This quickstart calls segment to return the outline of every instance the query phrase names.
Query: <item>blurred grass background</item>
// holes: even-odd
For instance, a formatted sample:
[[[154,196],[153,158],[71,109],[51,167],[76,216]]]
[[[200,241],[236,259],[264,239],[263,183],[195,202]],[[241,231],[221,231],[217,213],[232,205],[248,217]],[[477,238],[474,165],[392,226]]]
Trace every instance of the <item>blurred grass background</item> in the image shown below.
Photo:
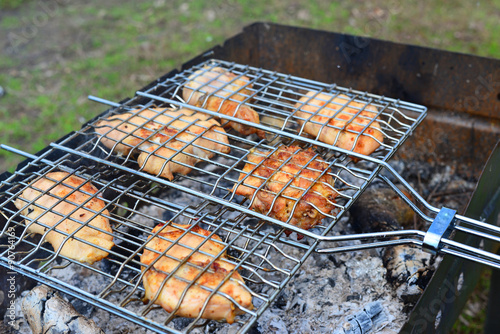
[[[137,89],[195,56],[240,32],[244,26],[256,21],[267,21],[373,37],[403,43],[420,45],[490,57],[500,58],[500,1],[390,1],[374,0],[369,2],[357,1],[338,3],[322,0],[311,2],[305,0],[291,1],[257,1],[249,2],[230,0],[206,1],[201,0],[183,1],[150,0],[140,2],[125,0],[94,1],[54,0],[0,0],[0,85],[6,92],[0,99],[0,142],[33,153],[38,151],[63,135],[81,127],[82,123],[105,110],[103,106],[86,100],[89,94],[112,100],[132,96]],[[23,159],[0,149],[0,171],[11,170]]]
[[[250,2],[231,0],[207,1],[200,0],[184,1],[150,0],[146,1],[114,0],[105,1],[85,0],[0,0],[0,87],[0,142],[34,154],[66,133],[80,128],[83,123],[107,109],[101,105],[87,100],[89,94],[116,101],[132,96],[136,90],[195,56],[236,34],[245,26],[257,21],[266,21],[358,35],[496,58],[500,58],[500,0],[482,1],[385,1],[379,0],[342,2],[297,0],[257,1]],[[475,310],[463,315],[456,327],[457,332],[476,332],[484,317],[479,298]],[[0,149],[0,173],[6,170],[12,171],[23,158]],[[487,291],[487,285],[479,290]]]

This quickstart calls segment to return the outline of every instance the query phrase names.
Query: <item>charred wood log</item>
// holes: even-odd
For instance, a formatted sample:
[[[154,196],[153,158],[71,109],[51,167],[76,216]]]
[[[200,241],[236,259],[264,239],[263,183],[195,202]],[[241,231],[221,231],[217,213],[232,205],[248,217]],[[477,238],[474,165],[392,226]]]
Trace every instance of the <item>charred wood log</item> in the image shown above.
[[[374,330],[381,327],[383,323],[387,322],[388,318],[384,311],[383,303],[377,302],[372,302],[364,306],[362,310],[352,315],[347,316],[345,322],[343,323],[341,328],[334,330],[334,334],[358,334],[369,333]]]
[[[356,233],[381,232],[399,230],[410,227],[411,229],[414,224],[415,213],[392,189],[386,188],[377,188],[373,187],[367,189],[353,205],[350,211],[352,219],[351,223]],[[400,284],[405,282],[422,268],[428,267],[431,263],[429,255],[413,247],[404,245],[387,248],[383,252],[383,256],[384,264],[388,271],[388,281]]]
[[[77,312],[71,304],[58,295],[55,291],[44,285],[36,287],[26,295],[22,301],[22,308],[24,315],[28,322],[34,334],[78,333],[87,334],[104,333],[95,323],[93,320],[88,319]]]
[[[405,228],[413,228],[414,222],[414,212],[393,190],[386,188],[368,188],[362,196],[353,205],[350,211],[352,219],[351,224],[357,233],[378,232],[398,230]],[[428,254],[417,248],[407,245],[399,245],[382,250],[382,259],[387,271],[387,280],[395,286],[399,296],[405,303],[407,308],[411,309],[416,302],[432,276],[434,271],[433,265],[433,258]]]
[[[370,232],[376,232],[398,230],[404,227],[412,226],[414,221],[414,212],[392,189],[384,188],[368,188],[352,206],[350,212],[352,219],[351,225],[357,233]]]

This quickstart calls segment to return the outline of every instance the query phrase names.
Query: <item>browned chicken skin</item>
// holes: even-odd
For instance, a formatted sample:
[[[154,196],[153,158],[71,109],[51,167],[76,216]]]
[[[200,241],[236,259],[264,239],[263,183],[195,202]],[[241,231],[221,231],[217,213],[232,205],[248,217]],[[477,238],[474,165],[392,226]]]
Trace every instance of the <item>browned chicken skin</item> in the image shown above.
[[[129,113],[114,116],[96,123],[96,132],[102,135],[101,142],[116,153],[124,155],[129,154],[132,149],[139,151],[137,159],[140,167],[148,173],[161,176],[171,180],[174,173],[188,174],[196,163],[202,159],[211,159],[216,152],[229,153],[230,149],[228,140],[224,130],[217,121],[204,114],[185,109],[174,110],[163,108],[151,108],[143,110],[135,110]]]
[[[251,91],[252,85],[249,78],[245,76],[239,76],[220,67],[210,68],[208,65],[197,71],[190,76],[183,90],[183,98],[189,104],[205,108],[209,110],[238,118],[253,123],[260,124],[259,116],[257,112],[243,103],[251,96]],[[265,132],[256,128],[235,122],[229,122],[228,125],[238,132],[245,136],[255,133],[261,138],[265,138]]]
[[[27,219],[28,231],[34,233],[43,234],[49,229],[35,222],[39,222],[50,227],[55,226],[55,229],[47,233],[45,240],[52,244],[56,251],[64,241],[60,254],[82,262],[93,263],[107,256],[107,252],[57,232],[61,231],[70,234],[84,225],[75,235],[77,237],[102,248],[109,249],[114,245],[111,228],[108,219],[103,215],[109,215],[108,210],[103,210],[101,214],[92,211],[100,212],[105,206],[104,201],[90,195],[99,192],[96,187],[82,179],[64,172],[52,172],[28,186],[15,201],[16,206]],[[96,227],[110,233],[109,234],[99,231],[92,227]],[[63,219],[63,217],[71,213],[70,218]]]
[[[211,291],[202,288],[203,285],[213,291],[228,276],[232,277],[222,284],[218,291],[231,297],[240,306],[247,309],[253,309],[252,296],[245,287],[243,279],[238,272],[234,270],[234,265],[224,260],[227,256],[223,250],[224,245],[213,240],[222,241],[216,234],[209,238],[210,232],[195,226],[186,235],[181,235],[186,232],[180,228],[189,229],[190,225],[171,224],[167,226],[159,225],[154,228],[152,233],[158,232],[159,237],[150,238],[146,247],[163,253],[172,243],[176,244],[165,253],[172,257],[163,256],[157,261],[144,273],[143,280],[146,300],[154,300],[155,304],[161,305],[168,312],[174,312],[178,316],[194,318],[199,315]],[[225,320],[229,323],[233,323],[236,315],[242,313],[241,309],[228,299],[216,292],[209,300],[206,307],[201,315],[201,318],[216,320]],[[149,266],[158,258],[159,254],[146,248],[141,257],[141,263],[145,266]],[[201,245],[200,250],[189,256],[192,250],[186,247],[196,248]],[[174,272],[174,276],[165,281],[167,274]],[[179,265],[189,255],[187,263]],[[214,257],[218,258],[209,266]],[[155,295],[161,290],[155,300]],[[198,279],[195,278],[203,271]],[[199,236],[193,233],[202,234]]]
[[[235,185],[235,193],[246,197],[251,200],[254,195],[251,205],[251,209],[290,224],[306,230],[320,223],[322,219],[334,209],[334,200],[338,193],[333,188],[334,181],[331,175],[325,173],[321,176],[322,172],[329,168],[328,164],[319,158],[314,158],[315,154],[312,149],[304,150],[297,146],[283,146],[273,153],[269,152],[254,152],[248,155],[248,159],[239,178],[241,185]],[[306,192],[312,183],[312,188]],[[254,189],[263,186],[260,190]]]
[[[378,148],[384,139],[379,122],[375,120],[371,123],[367,129],[363,130],[373,119],[377,117],[377,107],[354,101],[349,102],[350,98],[342,93],[336,96],[329,94],[310,91],[297,102],[295,106],[298,110],[296,114],[299,124],[302,125],[305,132],[318,138],[318,140],[348,150],[366,155],[370,154]]]

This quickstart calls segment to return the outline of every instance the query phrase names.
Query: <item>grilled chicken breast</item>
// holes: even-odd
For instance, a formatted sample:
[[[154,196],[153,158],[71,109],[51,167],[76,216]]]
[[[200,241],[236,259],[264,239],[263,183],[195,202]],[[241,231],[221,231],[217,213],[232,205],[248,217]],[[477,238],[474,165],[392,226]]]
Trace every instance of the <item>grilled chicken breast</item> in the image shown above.
[[[139,148],[140,153],[137,159],[140,167],[145,171],[151,174],[158,175],[166,178],[172,181],[174,173],[179,173],[185,175],[191,171],[191,167],[202,159],[211,159],[215,154],[215,152],[226,153],[230,152],[229,142],[225,132],[218,122],[212,119],[208,120],[199,120],[199,117],[207,117],[199,113],[188,116],[181,115],[186,109],[178,111],[165,112],[163,117],[170,117],[176,120],[151,137],[147,143],[142,144]]]
[[[378,112],[376,107],[359,102],[351,101],[351,98],[343,94],[336,96],[329,94],[310,91],[298,101],[295,106],[297,109],[296,115],[299,124],[303,126],[303,131],[315,137],[320,141],[348,150],[361,154],[368,155],[375,151],[383,141],[384,137],[379,123],[376,118]]]
[[[224,251],[224,245],[213,240],[222,241],[219,237],[215,235],[208,239],[210,232],[195,226],[186,235],[181,235],[186,232],[180,228],[189,229],[190,225],[171,224],[167,226],[157,225],[151,233],[159,232],[157,237],[150,238],[146,245],[151,250],[145,249],[140,259],[144,270],[143,282],[145,290],[145,300],[154,300],[155,304],[161,305],[167,312],[174,313],[178,316],[194,318],[201,314],[201,318],[216,320],[225,320],[229,323],[233,323],[236,315],[243,313],[239,307],[253,309],[252,296],[245,287],[243,279],[231,263],[223,260],[227,257]],[[216,290],[230,296],[238,305],[216,292],[209,300],[204,310],[203,306],[211,293],[227,276],[231,277]],[[166,253],[169,256],[163,256],[154,262],[164,250],[174,244]],[[192,249],[201,245],[200,249],[190,256]],[[180,266],[180,262],[188,258],[187,262]],[[167,279],[168,273],[174,275]],[[209,266],[215,256],[216,260]],[[207,290],[201,287],[210,288]]]
[[[323,172],[329,168],[329,164],[317,157],[312,149],[302,149],[297,146],[279,147],[275,152],[253,152],[246,157],[248,161],[240,174],[239,181],[232,190],[237,194],[244,196],[251,200],[251,208],[261,213],[306,230],[320,223],[322,219],[334,209],[334,200],[338,194],[333,187],[334,181],[331,175]]]
[[[257,112],[243,103],[250,98],[252,85],[249,78],[245,76],[239,76],[222,68],[206,66],[191,75],[183,90],[183,97],[186,102],[192,105],[202,107],[212,111],[235,117],[253,123],[260,124],[259,116]],[[229,122],[228,125],[238,132],[245,136],[255,133],[261,138],[265,138],[265,132],[249,126],[235,122]]]
[[[31,184],[25,189],[15,201],[15,205],[26,218],[25,222],[30,233],[45,234],[50,227],[55,227],[44,236],[56,251],[63,244],[60,254],[73,259],[91,264],[107,256],[107,252],[58,232],[59,231],[70,234],[80,229],[75,233],[75,237],[109,250],[114,245],[109,220],[103,215],[110,215],[106,209],[101,212],[105,205],[103,201],[93,196],[99,191],[95,186],[81,178],[69,174],[65,172],[53,172]],[[100,229],[109,233],[98,231],[96,227]]]
[[[108,149],[113,149],[114,153],[125,155],[138,146],[145,143],[157,132],[166,127],[177,129],[177,130],[185,128],[190,122],[198,120],[207,122],[216,126],[221,126],[216,120],[208,120],[209,116],[204,114],[185,109],[176,110],[165,108],[148,108],[143,110],[137,109],[127,113],[111,116],[106,119],[96,122],[94,126],[97,133],[101,136],[100,140]]]
[[[137,159],[140,167],[146,172],[164,177],[171,180],[174,173],[187,174],[200,159],[211,159],[216,152],[225,153],[230,153],[229,142],[224,130],[216,120],[210,119],[208,115],[194,112],[185,108],[177,110],[162,108],[150,108],[142,110],[138,109],[131,112],[110,117],[95,124],[96,132],[102,136],[100,140],[107,147],[116,153],[124,155],[129,154],[131,150],[139,153]]]

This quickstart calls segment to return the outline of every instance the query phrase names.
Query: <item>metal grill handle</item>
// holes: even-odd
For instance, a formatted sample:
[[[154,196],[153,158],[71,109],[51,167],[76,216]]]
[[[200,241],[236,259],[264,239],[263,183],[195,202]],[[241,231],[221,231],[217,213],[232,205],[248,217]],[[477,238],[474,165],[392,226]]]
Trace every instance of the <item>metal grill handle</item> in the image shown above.
[[[454,222],[456,211],[446,208],[442,208],[438,214],[429,228],[424,238],[422,247],[429,252],[434,254],[442,248],[441,239],[448,237],[451,232]]]
[[[411,194],[413,198],[431,212],[437,212],[434,220],[426,215],[389,179],[381,174],[377,175],[388,184],[421,218],[432,223],[426,233],[419,230],[410,230],[357,234],[346,236],[323,237],[323,241],[330,242],[345,242],[351,240],[364,240],[363,245],[343,246],[333,248],[317,249],[317,253],[334,253],[364,249],[393,246],[403,244],[420,246],[425,251],[435,254],[447,254],[500,269],[500,256],[491,251],[485,250],[486,244],[490,243],[490,249],[494,250],[500,248],[500,227],[485,222],[496,209],[496,204],[500,199],[500,188],[495,192],[488,202],[481,218],[482,221],[456,214],[454,210],[447,208],[438,209],[427,203],[388,163],[382,163],[401,183]],[[451,239],[452,234],[461,233],[474,238],[477,246],[473,246]],[[491,243],[497,243],[497,248]]]

